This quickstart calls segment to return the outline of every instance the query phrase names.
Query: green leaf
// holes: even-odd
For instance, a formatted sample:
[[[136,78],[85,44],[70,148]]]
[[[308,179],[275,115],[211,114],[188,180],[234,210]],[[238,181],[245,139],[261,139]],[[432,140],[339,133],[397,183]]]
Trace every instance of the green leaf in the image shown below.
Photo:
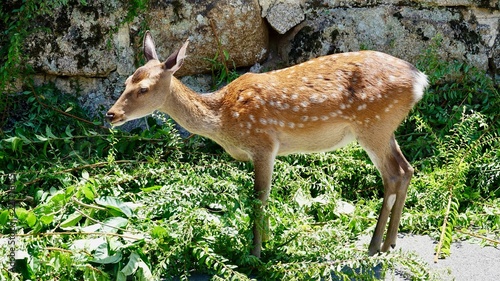
[[[142,261],[140,261],[138,265],[139,270],[138,270],[136,275],[137,275],[138,280],[142,280],[146,281],[153,280],[153,276],[150,269],[146,263]]]
[[[35,137],[39,140],[43,142],[48,140],[49,139],[41,135],[35,134]]]
[[[126,275],[122,272],[120,272],[122,271],[118,272],[116,280],[119,281],[126,281],[127,279]]]
[[[28,214],[28,211],[26,209],[18,207],[18,208],[15,209],[15,213],[17,218],[22,221],[25,220]]]
[[[102,258],[97,258],[90,261],[96,263],[101,264],[113,264],[118,262],[121,261],[123,256],[121,252],[117,252],[117,253],[111,256],[104,257]]]
[[[40,219],[41,222],[46,225],[50,224],[53,220],[54,219],[54,215],[52,214],[50,215],[43,215]]]
[[[90,179],[89,178],[89,173],[85,170],[83,170],[82,173],[82,178],[86,180]]]
[[[68,125],[65,130],[65,134],[69,137],[73,137],[72,133],[72,129],[70,125]]]
[[[154,238],[162,238],[167,236],[168,234],[168,230],[161,226],[155,226],[151,231],[151,236]]]
[[[125,276],[129,276],[131,275],[136,271],[139,266],[139,263],[142,261],[140,257],[136,252],[132,252],[130,256],[129,257],[129,261],[125,267],[119,272],[122,272]]]
[[[106,196],[95,199],[96,204],[103,206],[109,209],[110,209],[111,213],[116,213],[123,214],[128,217],[132,217],[133,213],[132,209],[130,208],[120,200],[114,197],[109,196]],[[112,212],[115,211],[117,212]]]
[[[107,233],[116,233],[118,230],[118,228],[122,228],[128,224],[128,219],[127,219],[120,217],[112,217],[103,222],[104,225],[102,226],[101,231]]]
[[[22,147],[25,142],[22,138],[15,136],[17,137],[13,137],[3,140],[11,143],[11,147],[12,151],[16,152],[17,150],[18,152],[22,151]],[[30,143],[29,140],[28,143]]]
[[[36,223],[37,219],[36,215],[31,211],[30,210],[27,214],[26,221],[29,227],[33,227]]]
[[[95,195],[92,189],[90,184],[87,184],[83,186],[82,185],[81,190],[86,198],[90,200],[94,200],[95,199]]]
[[[67,219],[62,222],[60,226],[63,228],[73,227],[74,226],[81,220],[82,216],[79,212],[74,212],[74,213],[70,215]]]
[[[9,210],[3,210],[0,214],[0,225],[6,225],[9,219]]]
[[[106,242],[101,244],[96,248],[96,249],[93,255],[94,259],[90,261],[92,262],[102,264],[110,264],[119,262],[122,258],[122,253],[118,252],[111,256],[109,256],[108,246],[110,245]]]
[[[46,134],[48,138],[55,138],[53,139],[57,138],[52,132],[49,126],[47,124],[46,127]]]
[[[143,188],[140,189],[144,192],[148,192],[161,189],[164,186],[156,185],[154,186]]]

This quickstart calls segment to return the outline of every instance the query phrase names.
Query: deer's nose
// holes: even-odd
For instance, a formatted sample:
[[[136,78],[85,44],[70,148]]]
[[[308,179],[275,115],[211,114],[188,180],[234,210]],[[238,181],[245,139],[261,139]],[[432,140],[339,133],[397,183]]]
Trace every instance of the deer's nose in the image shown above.
[[[106,118],[106,120],[107,118],[109,122],[112,122],[115,116],[115,113],[111,112],[107,112],[105,116]]]

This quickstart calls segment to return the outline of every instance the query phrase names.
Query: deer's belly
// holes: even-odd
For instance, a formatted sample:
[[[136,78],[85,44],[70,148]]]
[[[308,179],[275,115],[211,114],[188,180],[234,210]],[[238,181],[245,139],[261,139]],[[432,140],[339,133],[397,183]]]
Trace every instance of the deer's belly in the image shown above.
[[[355,140],[354,134],[346,127],[344,128],[325,128],[324,130],[313,132],[306,132],[300,135],[293,135],[283,134],[280,138],[280,143],[278,153],[278,155],[286,155],[296,153],[310,153],[331,151],[342,147]]]

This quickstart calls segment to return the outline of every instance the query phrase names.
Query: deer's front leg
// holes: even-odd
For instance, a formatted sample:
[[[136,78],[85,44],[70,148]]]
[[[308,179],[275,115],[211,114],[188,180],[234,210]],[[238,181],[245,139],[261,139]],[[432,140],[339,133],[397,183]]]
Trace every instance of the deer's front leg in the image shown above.
[[[261,253],[263,240],[267,240],[269,229],[269,218],[264,213],[265,206],[267,205],[267,199],[269,198],[271,183],[273,169],[275,157],[274,153],[263,153],[254,157],[253,161],[254,165],[255,176],[254,189],[257,197],[262,203],[254,206],[254,222],[253,231],[254,237],[252,255],[259,257]]]

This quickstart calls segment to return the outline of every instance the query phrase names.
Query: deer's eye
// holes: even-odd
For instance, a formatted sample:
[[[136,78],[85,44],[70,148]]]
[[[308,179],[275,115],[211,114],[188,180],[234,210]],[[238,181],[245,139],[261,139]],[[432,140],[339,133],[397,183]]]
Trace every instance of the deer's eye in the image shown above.
[[[148,90],[148,88],[142,87],[139,89],[139,94],[145,94]]]

